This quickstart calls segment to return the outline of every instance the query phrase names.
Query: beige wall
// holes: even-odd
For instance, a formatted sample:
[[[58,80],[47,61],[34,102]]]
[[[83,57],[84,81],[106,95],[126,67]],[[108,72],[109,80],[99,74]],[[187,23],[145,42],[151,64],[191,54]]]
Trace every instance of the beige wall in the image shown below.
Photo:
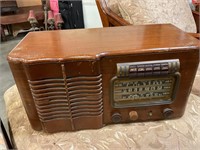
[[[22,7],[29,6],[41,5],[41,0],[16,0],[17,2],[18,7]]]

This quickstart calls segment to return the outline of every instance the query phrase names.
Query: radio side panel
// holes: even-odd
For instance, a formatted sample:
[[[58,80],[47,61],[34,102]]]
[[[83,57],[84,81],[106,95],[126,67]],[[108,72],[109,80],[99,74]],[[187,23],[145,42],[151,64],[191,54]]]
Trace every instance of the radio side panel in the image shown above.
[[[189,50],[178,51],[174,50],[173,52],[167,52],[161,51],[163,52],[153,53],[132,55],[110,56],[105,56],[101,61],[101,66],[103,77],[103,88],[104,94],[103,92],[104,112],[104,123],[106,124],[119,123],[144,121],[157,120],[165,119],[167,117],[164,115],[168,115],[169,119],[172,118],[177,118],[182,116],[184,112],[187,100],[190,93],[193,82],[195,76],[199,61],[199,51],[196,49],[187,49]],[[170,103],[162,103],[154,105],[148,101],[153,100],[152,96],[146,99],[146,104],[141,106],[133,105],[135,100],[132,100],[132,103],[126,102],[126,107],[120,107],[120,104],[117,109],[113,104],[113,99],[112,95],[113,89],[113,83],[117,77],[118,70],[117,69],[117,65],[121,63],[143,63],[149,61],[158,61],[172,60],[170,59],[178,60],[180,64],[178,74],[180,80],[178,86],[176,90],[174,90],[173,101]],[[145,81],[152,79],[151,77],[142,77],[142,75],[138,77],[131,76],[127,81],[131,80],[137,82]],[[167,75],[157,75],[152,77],[157,80],[159,81],[159,77],[167,77]],[[126,77],[122,77],[121,80],[126,81]],[[139,97],[138,100],[139,101],[143,98]],[[129,90],[129,88],[126,89]]]
[[[10,59],[8,60],[14,78],[20,95],[26,112],[31,125],[33,129],[38,131],[41,130],[42,130],[41,122],[40,121],[38,115],[33,98],[30,90],[28,80],[22,63],[21,62]]]

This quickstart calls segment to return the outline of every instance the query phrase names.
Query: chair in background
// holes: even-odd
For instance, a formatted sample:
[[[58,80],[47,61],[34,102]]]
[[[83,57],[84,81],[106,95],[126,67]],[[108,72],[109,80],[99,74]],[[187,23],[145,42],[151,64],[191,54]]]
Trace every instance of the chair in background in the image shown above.
[[[176,8],[176,10],[171,9],[170,12],[165,7],[155,4],[159,1],[155,0],[148,1],[149,3],[159,7],[159,6],[162,8],[156,8],[156,10],[150,7],[145,2],[148,0],[139,1],[141,2],[134,0],[96,0],[97,4],[101,17],[104,27],[120,26],[133,25],[153,24],[160,23],[173,23],[174,19],[178,25],[181,26],[183,25],[181,24],[185,24],[185,28],[183,30],[190,33],[193,36],[198,38],[200,37],[198,33],[195,31],[199,32],[199,13],[195,11],[191,11],[189,7],[189,4],[187,4],[186,0],[180,2],[184,4],[181,4],[176,6],[176,7],[180,7],[180,11],[182,8],[182,11],[178,12],[178,8]],[[184,17],[189,20],[187,25],[187,21],[181,22],[177,21],[177,16],[175,15],[172,19],[170,16],[167,20],[167,15],[163,16],[161,15],[165,13],[164,11],[167,11],[172,14],[174,10],[175,11],[177,11],[173,14],[183,15],[182,16],[183,19]],[[147,11],[153,11],[149,14],[151,14],[155,15],[151,21],[145,19],[149,17],[149,16],[146,17],[144,13],[144,15],[140,12],[144,12],[148,16]],[[142,4],[143,1],[142,9],[138,8],[134,10],[130,10],[141,4]],[[171,1],[173,7],[174,6],[175,6],[174,1]],[[144,9],[146,5],[148,8]],[[166,5],[170,6],[170,3]],[[138,17],[138,14],[140,14],[140,17]],[[133,7],[130,5],[134,5]],[[159,12],[155,11],[159,10]],[[178,0],[176,0],[177,3]]]

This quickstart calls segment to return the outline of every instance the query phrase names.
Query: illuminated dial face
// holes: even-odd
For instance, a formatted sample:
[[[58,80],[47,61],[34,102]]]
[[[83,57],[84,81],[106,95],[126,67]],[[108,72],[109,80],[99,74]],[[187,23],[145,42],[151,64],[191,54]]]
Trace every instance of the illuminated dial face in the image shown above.
[[[140,78],[136,78],[130,79],[132,78],[116,78],[112,80],[112,102],[114,106],[114,107],[133,106],[148,105],[152,105],[166,103],[171,103],[173,98],[173,93],[176,80],[175,76],[170,76],[166,77],[152,77]]]

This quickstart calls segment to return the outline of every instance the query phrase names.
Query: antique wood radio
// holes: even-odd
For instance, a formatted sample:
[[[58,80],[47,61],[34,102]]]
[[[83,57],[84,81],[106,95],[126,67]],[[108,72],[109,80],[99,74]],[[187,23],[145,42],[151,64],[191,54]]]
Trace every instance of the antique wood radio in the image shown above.
[[[135,26],[119,27],[95,29],[85,29],[62,31],[54,31],[30,33],[16,46],[8,56],[8,60],[20,94],[28,117],[34,130],[43,130],[47,132],[70,131],[74,131],[84,129],[97,129],[109,124],[149,121],[177,118],[183,115],[187,101],[195,76],[199,61],[199,49],[197,40],[172,25],[167,24],[165,25],[157,25]]]

